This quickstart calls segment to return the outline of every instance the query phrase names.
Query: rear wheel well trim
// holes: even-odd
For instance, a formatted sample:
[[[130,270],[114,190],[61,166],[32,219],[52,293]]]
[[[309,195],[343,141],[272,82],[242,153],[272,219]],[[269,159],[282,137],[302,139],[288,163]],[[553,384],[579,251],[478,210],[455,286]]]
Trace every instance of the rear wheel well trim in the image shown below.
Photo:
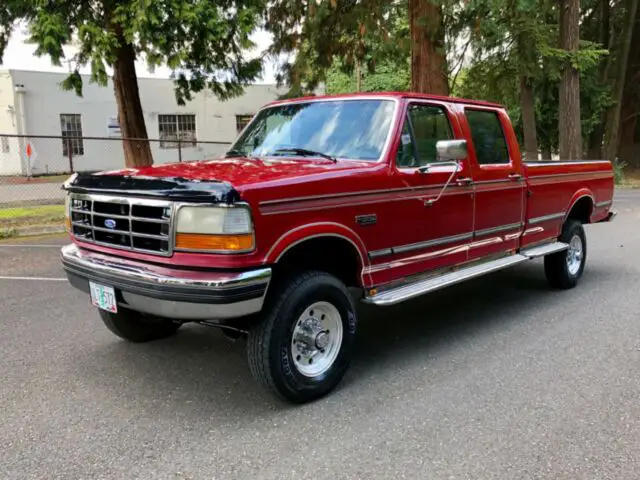
[[[590,209],[587,220],[587,224],[591,222],[591,217],[593,213],[595,205],[595,201],[593,193],[589,190],[583,190],[575,195],[573,200],[568,208],[564,217],[563,226],[568,220],[573,210],[578,203],[587,197],[590,201]]]

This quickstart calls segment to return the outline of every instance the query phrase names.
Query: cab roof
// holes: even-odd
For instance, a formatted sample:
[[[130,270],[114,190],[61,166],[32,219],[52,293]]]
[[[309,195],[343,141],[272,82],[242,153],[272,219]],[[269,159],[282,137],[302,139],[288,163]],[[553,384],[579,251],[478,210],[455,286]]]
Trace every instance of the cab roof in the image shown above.
[[[282,104],[292,102],[315,100],[347,98],[356,98],[360,97],[371,98],[373,97],[403,99],[409,98],[414,99],[431,100],[454,103],[483,106],[497,108],[504,108],[503,105],[486,101],[466,99],[453,97],[401,91],[385,91],[383,92],[370,92],[350,93],[329,95],[309,96],[278,100],[270,102],[267,106]]]

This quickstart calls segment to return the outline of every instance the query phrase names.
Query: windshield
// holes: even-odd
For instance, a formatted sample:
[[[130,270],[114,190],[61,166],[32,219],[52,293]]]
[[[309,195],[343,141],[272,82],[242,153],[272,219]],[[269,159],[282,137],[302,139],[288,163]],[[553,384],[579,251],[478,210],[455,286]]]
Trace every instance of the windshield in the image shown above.
[[[273,156],[284,155],[291,156],[293,149],[299,150],[294,156],[304,150],[336,158],[375,161],[380,158],[391,126],[395,103],[391,100],[364,99],[346,100],[316,101],[278,105],[261,110],[228,152],[253,156]]]

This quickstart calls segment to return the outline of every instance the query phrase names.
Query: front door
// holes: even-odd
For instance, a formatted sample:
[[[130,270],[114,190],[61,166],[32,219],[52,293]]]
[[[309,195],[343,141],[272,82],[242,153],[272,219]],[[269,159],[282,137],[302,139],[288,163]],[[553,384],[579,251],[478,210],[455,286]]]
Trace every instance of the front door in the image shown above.
[[[522,163],[515,156],[514,148],[510,148],[505,133],[509,121],[505,112],[497,109],[466,107],[463,119],[467,122],[463,126],[472,140],[469,151],[474,180],[476,199],[475,203],[474,238],[470,245],[469,258],[473,259],[513,251],[518,247],[519,237],[523,229],[526,185],[522,170]]]
[[[391,172],[399,201],[393,203],[397,207],[396,214],[401,220],[402,230],[389,237],[388,248],[374,253],[372,275],[375,285],[412,275],[465,262],[468,257],[467,247],[472,237],[473,221],[473,187],[469,181],[471,174],[468,158],[462,161],[462,169],[457,172],[453,166],[440,165],[436,153],[436,144],[438,140],[460,139],[464,138],[458,122],[446,105],[435,102],[426,102],[415,100],[407,105],[401,137],[395,159],[395,164],[391,166]],[[429,166],[428,171],[420,171],[424,166]],[[448,187],[443,188],[448,180],[452,180]]]

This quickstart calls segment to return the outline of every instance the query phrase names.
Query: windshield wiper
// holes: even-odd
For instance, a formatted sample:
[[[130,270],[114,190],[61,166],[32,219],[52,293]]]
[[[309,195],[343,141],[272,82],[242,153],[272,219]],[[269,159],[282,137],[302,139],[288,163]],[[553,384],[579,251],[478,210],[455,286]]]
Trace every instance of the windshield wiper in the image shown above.
[[[293,147],[291,148],[281,148],[277,149],[274,153],[278,153],[291,152],[298,155],[307,156],[319,156],[323,158],[329,159],[335,163],[337,163],[337,159],[330,155],[320,152],[312,150],[301,148],[297,148]]]
[[[236,157],[240,156],[249,158],[252,156],[251,155],[236,149],[231,149],[225,153],[225,158],[232,157]]]

